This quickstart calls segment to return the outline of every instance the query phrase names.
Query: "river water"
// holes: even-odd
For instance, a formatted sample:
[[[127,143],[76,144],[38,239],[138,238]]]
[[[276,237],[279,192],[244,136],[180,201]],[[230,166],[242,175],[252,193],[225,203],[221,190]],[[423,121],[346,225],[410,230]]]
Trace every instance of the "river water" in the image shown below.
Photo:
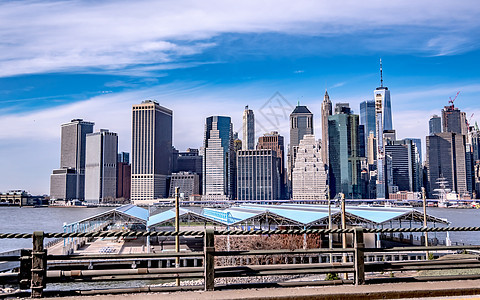
[[[56,232],[63,232],[63,223],[70,223],[113,209],[109,207],[85,208],[52,207],[44,208],[20,207],[0,207],[0,233],[32,233],[33,231]],[[451,226],[480,226],[480,209],[451,209],[430,207],[426,210],[430,214],[440,218],[445,218],[451,222]],[[0,239],[0,253],[6,251],[22,248],[31,248],[31,239]],[[480,244],[480,233],[464,232],[453,232],[449,234],[453,243],[476,244]],[[444,234],[437,233],[438,239],[444,239]]]

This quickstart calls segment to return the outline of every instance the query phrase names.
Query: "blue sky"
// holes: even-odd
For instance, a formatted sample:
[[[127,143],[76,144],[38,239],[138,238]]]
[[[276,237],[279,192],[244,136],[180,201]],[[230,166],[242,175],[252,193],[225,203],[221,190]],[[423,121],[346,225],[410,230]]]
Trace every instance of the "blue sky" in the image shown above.
[[[373,98],[373,91],[379,84],[379,57],[384,61],[384,81],[391,91],[394,126],[399,137],[418,137],[424,139],[427,133],[429,116],[437,112],[460,90],[456,106],[467,112],[468,118],[474,112],[473,121],[480,116],[479,96],[480,92],[480,6],[473,1],[263,1],[136,1],[4,1],[0,3],[0,191],[11,189],[25,189],[33,193],[49,193],[49,173],[59,165],[60,139],[60,124],[77,117],[96,122],[96,129],[107,128],[119,134],[119,150],[130,151],[131,105],[146,99],[154,99],[174,111],[174,143],[177,149],[202,146],[204,119],[211,115],[230,115],[235,129],[241,131],[241,115],[246,104],[256,112],[258,136],[269,130],[278,130],[288,138],[288,116],[280,114],[275,118],[267,112],[272,103],[289,109],[298,102],[308,106],[315,115],[315,134],[320,137],[320,104],[326,87],[333,102],[349,102],[357,114],[360,101]]]

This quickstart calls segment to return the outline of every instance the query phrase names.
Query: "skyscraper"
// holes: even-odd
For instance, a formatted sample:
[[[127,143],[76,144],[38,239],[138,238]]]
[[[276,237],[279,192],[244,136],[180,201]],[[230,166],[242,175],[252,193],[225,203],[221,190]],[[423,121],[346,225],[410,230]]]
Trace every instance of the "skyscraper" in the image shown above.
[[[376,122],[376,129],[377,143],[376,147],[377,159],[377,166],[376,189],[377,199],[385,199],[386,195],[385,167],[385,155],[384,151],[383,130],[383,122],[382,118],[383,112],[382,106],[383,94],[379,92],[375,94],[375,100]]]
[[[436,133],[440,133],[442,132],[442,128],[441,119],[438,115],[433,115],[429,120],[429,135],[432,135]]]
[[[237,152],[237,196],[238,200],[277,200],[280,196],[280,160],[274,150],[268,149],[263,150],[243,150]]]
[[[465,136],[461,134],[453,132],[445,132],[441,133],[438,133],[432,136],[426,136],[426,143],[427,165],[428,166],[427,173],[429,185],[429,192],[431,196],[434,194],[434,189],[439,188],[437,181],[440,178],[444,178],[448,183],[447,187],[461,195],[468,193],[466,166],[466,151]]]
[[[360,135],[359,116],[351,113],[348,105],[343,103],[336,106],[335,111],[339,112],[329,117],[329,144],[330,162],[329,167],[330,191],[332,196],[336,195],[341,192],[350,198],[361,198],[363,194],[361,180],[361,162],[365,158],[361,156],[362,152],[359,146],[363,145],[363,135]]]
[[[327,195],[327,178],[328,176],[321,156],[320,145],[315,139],[315,136],[310,134],[304,136],[299,145],[294,168],[293,170],[292,193],[294,200],[325,200]]]
[[[205,199],[210,200],[231,199],[235,199],[235,154],[233,150],[233,125],[230,117],[222,116],[211,116],[206,119],[204,140],[203,149],[203,194]]]
[[[450,106],[445,106],[442,110],[442,124],[443,132],[453,132],[462,134],[467,135],[468,131],[466,119],[466,113],[460,111],[457,107],[456,109],[452,103]]]
[[[322,103],[321,111],[322,127],[322,147],[321,149],[323,162],[327,167],[328,170],[329,161],[328,142],[328,117],[332,115],[332,104],[330,100],[327,90],[325,92],[324,99]]]
[[[116,198],[117,163],[118,141],[117,134],[104,129],[102,129],[98,132],[87,134],[86,139],[86,159],[85,182],[85,200],[91,203],[96,203],[112,201]]]
[[[68,200],[75,199],[84,200],[85,188],[85,164],[86,142],[86,135],[93,132],[94,123],[84,121],[81,119],[74,119],[70,122],[61,125],[61,150],[60,169],[53,172],[51,179],[51,193],[52,195],[68,195]],[[69,183],[62,186],[70,190],[62,192],[56,191],[54,187],[52,191],[52,185],[60,187],[58,184],[53,184],[54,178],[57,182],[61,176],[66,177],[61,179],[59,181]],[[68,171],[61,171],[61,169],[71,169]],[[75,186],[71,185],[74,180]],[[74,194],[74,198],[69,198]],[[71,191],[74,187],[75,192]],[[55,196],[51,197],[55,200]]]
[[[275,155],[279,158],[280,180],[280,189],[281,191],[278,197],[282,199],[286,196],[285,168],[284,147],[284,137],[274,130],[273,132],[264,134],[263,136],[259,137],[257,147],[258,150],[263,150],[270,149],[274,151]]]
[[[380,58],[380,68],[381,82],[381,86],[376,88],[375,92],[374,93],[374,98],[376,101],[377,97],[381,97],[382,104],[383,124],[383,130],[393,130],[393,126],[391,106],[390,92],[387,87],[383,87],[383,73],[382,62]]]
[[[255,149],[255,123],[253,110],[249,109],[248,110],[248,106],[246,106],[243,115],[243,135],[242,150],[251,150]]]
[[[144,200],[151,200],[166,197],[167,191],[167,177],[171,172],[172,150],[172,123],[173,113],[171,110],[161,106],[156,101],[148,100],[144,100],[141,104],[133,105],[132,130],[132,166],[131,197],[133,201]]]
[[[292,176],[292,172],[294,165],[296,156],[296,152],[299,145],[304,136],[308,134],[314,134],[313,125],[313,115],[310,111],[306,106],[301,106],[298,104],[290,115],[290,144],[288,156],[288,178],[291,187]]]
[[[365,126],[364,127],[365,141],[365,145],[368,145],[368,140],[370,133],[371,132],[372,132],[374,137],[376,136],[375,113],[375,101],[373,100],[366,100],[360,103],[360,124]],[[371,155],[375,156],[376,155],[372,153],[369,153],[369,149],[367,146],[366,156],[370,156]]]

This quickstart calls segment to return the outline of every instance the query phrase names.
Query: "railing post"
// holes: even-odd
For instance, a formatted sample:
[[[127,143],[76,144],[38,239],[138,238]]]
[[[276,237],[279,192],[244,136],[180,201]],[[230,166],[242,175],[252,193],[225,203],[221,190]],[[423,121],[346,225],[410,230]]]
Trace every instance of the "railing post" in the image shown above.
[[[33,251],[26,249],[21,249],[20,254],[20,264],[19,279],[20,289],[29,289],[31,285],[31,275],[32,263],[31,252]]]
[[[39,298],[43,297],[43,290],[46,285],[46,270],[47,266],[46,255],[46,250],[44,250],[43,242],[44,242],[44,231],[35,231],[33,235],[32,263],[31,274],[31,298]]]
[[[204,239],[204,277],[205,291],[214,291],[214,253],[215,249],[214,240],[214,229],[206,229]]]
[[[362,227],[355,227],[354,239],[355,255],[355,284],[357,285],[361,285],[365,283],[365,278],[364,257],[364,250],[365,246],[364,241],[364,232]]]

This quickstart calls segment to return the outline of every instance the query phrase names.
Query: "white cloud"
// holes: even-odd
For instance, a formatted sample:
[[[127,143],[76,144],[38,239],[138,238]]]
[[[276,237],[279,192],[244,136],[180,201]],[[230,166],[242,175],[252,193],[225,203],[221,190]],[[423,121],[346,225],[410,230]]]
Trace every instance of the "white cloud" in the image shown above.
[[[0,76],[11,76],[21,74],[52,72],[93,68],[98,72],[120,70],[130,66],[171,63],[184,56],[198,53],[215,46],[208,39],[226,33],[264,33],[268,32],[327,36],[361,34],[373,36],[388,29],[395,35],[403,26],[408,26],[407,32],[393,44],[392,37],[378,37],[375,44],[386,50],[407,48],[433,55],[444,55],[457,52],[468,44],[470,39],[477,37],[479,7],[475,1],[391,1],[387,2],[378,0],[366,1],[296,1],[294,6],[290,1],[197,1],[185,0],[170,2],[164,1],[145,0],[133,1],[9,1],[0,3]],[[415,37],[417,30],[423,34],[420,38]],[[429,39],[424,39],[424,35],[429,35]]]

